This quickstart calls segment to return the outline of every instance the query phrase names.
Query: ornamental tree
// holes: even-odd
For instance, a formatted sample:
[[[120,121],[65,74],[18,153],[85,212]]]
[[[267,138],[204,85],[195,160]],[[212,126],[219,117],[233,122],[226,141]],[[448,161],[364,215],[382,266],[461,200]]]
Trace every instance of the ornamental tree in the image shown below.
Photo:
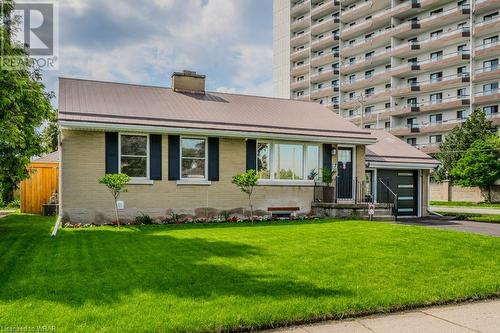
[[[126,185],[130,180],[129,176],[125,174],[120,173],[118,174],[107,174],[98,180],[99,183],[107,186],[111,193],[113,197],[114,201],[114,207],[116,219],[118,227],[120,227],[120,224],[117,209],[117,201],[121,193],[127,192]]]
[[[458,185],[466,187],[477,186],[483,190],[487,190],[488,196],[488,202],[491,202],[491,187],[500,177],[500,136],[492,135],[484,140],[477,140],[465,153],[452,170],[451,173]]]
[[[258,182],[258,178],[256,170],[249,170],[244,173],[237,175],[232,178],[232,183],[234,184],[243,192],[248,196],[250,211],[251,222],[253,223],[254,221],[253,213],[252,196],[254,189]]]

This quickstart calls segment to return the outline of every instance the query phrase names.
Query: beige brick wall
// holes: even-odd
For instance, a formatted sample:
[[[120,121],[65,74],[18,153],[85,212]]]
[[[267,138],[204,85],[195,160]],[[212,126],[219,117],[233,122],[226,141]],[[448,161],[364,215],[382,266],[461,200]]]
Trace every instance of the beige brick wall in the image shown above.
[[[422,170],[422,176],[421,180],[422,182],[421,186],[422,190],[422,216],[428,216],[429,214],[428,210],[429,204],[429,188],[428,184],[429,174],[429,170]]]
[[[366,180],[365,179],[365,168],[366,170],[365,161],[365,146],[357,146],[356,149],[356,177],[358,182]]]
[[[220,181],[213,182],[211,186],[195,186],[177,185],[175,181],[168,181],[167,157],[168,153],[167,136],[163,136],[162,145],[162,166],[163,180],[154,182],[154,185],[128,185],[128,191],[119,198],[125,202],[125,210],[120,212],[121,218],[131,220],[141,212],[147,213],[154,217],[168,216],[173,208],[176,213],[194,214],[207,207],[216,209],[241,211],[247,208],[247,197],[231,183],[231,177],[245,171],[246,156],[244,139],[220,138]],[[105,174],[105,136],[103,132],[80,131],[64,130],[62,134],[62,187],[61,191],[63,219],[75,223],[97,223],[110,222],[113,218],[113,200],[104,185],[98,184],[98,179]],[[254,196],[254,209],[264,210],[274,206],[298,206],[304,214],[309,212],[313,198],[313,187],[258,186]]]
[[[455,201],[478,202],[483,202],[487,200],[488,194],[486,191],[482,191],[479,187],[470,187],[450,186],[448,182],[444,182],[440,183],[432,182],[430,185],[430,196],[432,201]],[[491,187],[491,198],[492,202],[500,202],[500,186],[496,185]]]

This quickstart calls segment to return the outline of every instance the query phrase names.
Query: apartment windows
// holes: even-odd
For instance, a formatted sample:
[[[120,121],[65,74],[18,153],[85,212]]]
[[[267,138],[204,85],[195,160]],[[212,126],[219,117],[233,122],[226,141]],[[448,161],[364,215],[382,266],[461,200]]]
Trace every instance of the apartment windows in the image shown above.
[[[483,62],[483,71],[487,72],[488,71],[493,71],[497,69],[498,67],[498,57],[497,59],[493,59],[489,60]]]
[[[319,84],[317,84],[317,89],[322,89],[323,88],[323,84],[321,83]]]
[[[434,10],[430,12],[430,16],[433,16],[443,13],[443,8],[439,8],[439,9]]]
[[[353,75],[355,74],[349,75],[349,79],[348,77],[349,83],[351,83],[355,82],[356,78],[355,80],[355,75]]]
[[[457,98],[461,99],[462,98],[467,96],[466,89],[467,88],[460,88],[462,89],[457,89]]]
[[[407,127],[410,128],[416,128],[417,126],[417,119],[414,117],[410,118],[408,118],[407,121]]]
[[[407,138],[407,144],[411,145],[412,146],[416,146],[417,144],[417,139],[415,138]]]
[[[434,52],[430,54],[430,60],[433,61],[437,61],[442,59],[443,55],[443,51],[436,51],[438,52]]]
[[[407,105],[410,107],[416,107],[418,106],[417,99],[418,98],[411,98],[407,99]]]
[[[386,121],[384,124],[384,128],[389,129],[390,129],[390,121]]]
[[[365,71],[365,79],[367,79],[373,76],[374,72],[373,68],[372,70]]]
[[[349,59],[349,64],[354,64],[356,60],[356,59],[357,58],[353,57]]]
[[[438,124],[442,122],[442,114],[434,114],[429,116],[429,120],[430,124]]]
[[[390,71],[391,69],[391,65],[389,64],[390,65],[386,65],[385,68],[386,71]]]
[[[297,32],[296,31],[295,36],[300,36],[304,34],[305,32],[303,29],[302,31]]]
[[[385,88],[386,90],[391,88],[391,83],[387,83],[389,84],[385,84]]]
[[[349,27],[351,27],[355,25],[356,23],[357,22],[353,22],[349,24]]]
[[[369,16],[365,17],[365,20],[368,20],[372,18],[372,16]]]
[[[408,63],[414,65],[418,64],[418,60],[415,56],[415,58],[412,58],[408,59]]]
[[[458,24],[457,25],[457,29],[460,30],[460,29],[464,30],[467,26],[467,22],[462,22]]]
[[[375,91],[374,88],[369,88],[365,89],[365,96],[369,97],[369,96],[373,95]]]
[[[498,82],[494,82],[492,83],[484,84],[483,87],[483,94],[486,95],[490,94],[495,93],[498,91]]]
[[[460,110],[458,111],[457,112],[457,117],[455,117],[459,120],[467,119],[466,118],[466,114],[465,110]]]
[[[499,13],[498,11],[484,16],[483,17],[483,21],[490,21],[497,17],[498,17]]]
[[[355,40],[351,40],[347,43],[350,45],[352,45],[357,41]]]
[[[298,67],[304,65],[304,61],[300,61],[295,63],[295,67]]]
[[[442,72],[438,72],[434,73],[431,73],[430,76],[430,82],[433,83],[434,83],[442,81]]]
[[[316,54],[316,56],[320,56],[324,54],[324,51],[318,51]]]
[[[385,105],[385,109],[390,109],[391,107],[391,103],[385,103],[384,107]]]
[[[467,2],[469,0],[461,0],[457,2],[457,6],[460,7],[467,5],[468,5]]]
[[[369,129],[373,126],[370,124],[368,124],[364,126],[365,129]]]
[[[407,79],[407,82],[408,86],[417,86],[418,84],[417,79],[418,78],[415,77]]]
[[[408,43],[412,44],[418,42],[418,38],[416,37],[412,38],[411,38],[407,40],[408,42]]]
[[[354,110],[350,110],[348,111],[348,115],[351,119],[351,117],[354,117]]]
[[[370,34],[365,35],[365,40],[369,40],[373,37],[374,33],[370,33]]]
[[[148,135],[129,135],[122,134],[119,136],[120,142],[119,149],[120,161],[120,165],[119,169],[121,173],[127,174],[129,177],[134,178],[145,179],[149,178],[149,152]]]
[[[349,95],[349,99],[352,100],[355,98],[355,93],[354,92],[350,92]]]
[[[300,97],[304,96],[305,92],[304,94],[304,91],[297,91],[296,94],[297,97]]]
[[[370,115],[372,113],[373,107],[374,106],[368,106],[370,107],[365,107],[365,111],[364,109],[365,115]]]
[[[466,66],[462,66],[457,68],[457,76],[459,77],[466,76],[467,73]]]
[[[468,54],[467,46],[466,44],[462,44],[462,45],[457,46],[457,53],[461,55],[464,54]]]
[[[441,29],[439,30],[437,30],[430,33],[430,38],[432,39],[436,39],[440,37],[440,36],[443,32],[443,30]]]
[[[442,142],[442,136],[441,134],[439,135],[433,135],[429,136],[429,143],[432,144],[437,144]]]
[[[486,38],[483,39],[483,45],[487,45],[494,44],[498,42],[498,35],[497,35],[495,36],[494,36]]]
[[[338,70],[339,68],[339,63],[334,63],[336,64],[332,64],[332,68],[335,70]]]
[[[429,101],[430,99],[430,104],[437,104],[442,102],[442,93],[433,93],[435,94],[430,94]]]
[[[331,97],[331,103],[334,104],[338,104],[339,102],[339,97],[337,96],[333,96],[335,97]]]
[[[385,47],[386,52],[387,51],[391,50],[391,45],[389,45]]]
[[[339,85],[339,81],[337,80],[333,80],[332,82],[331,80],[331,85],[334,87],[338,87]]]
[[[181,138],[181,179],[203,179],[207,178],[207,167],[206,158],[207,154],[206,149],[206,139],[202,138]]]
[[[365,54],[365,59],[368,60],[374,56],[375,52],[373,51],[369,52]]]
[[[487,106],[483,107],[483,112],[487,115],[495,114],[498,113],[498,105],[494,105],[490,106]]]

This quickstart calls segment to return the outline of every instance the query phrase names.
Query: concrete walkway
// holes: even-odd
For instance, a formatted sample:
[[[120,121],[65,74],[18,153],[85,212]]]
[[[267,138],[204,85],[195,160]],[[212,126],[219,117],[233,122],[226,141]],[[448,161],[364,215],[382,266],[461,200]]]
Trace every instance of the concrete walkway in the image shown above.
[[[265,332],[322,333],[419,333],[423,332],[430,333],[454,333],[469,332],[496,333],[500,332],[500,300],[496,300],[448,306],[425,308],[415,311],[386,315],[368,317],[342,321],[333,321],[269,331]]]
[[[15,210],[0,210],[0,218],[2,218],[12,213],[14,213],[17,211]]]
[[[442,217],[428,216],[430,217],[418,218],[401,218],[395,223],[402,224],[423,226],[437,228],[453,230],[467,232],[479,233],[480,234],[500,237],[500,223],[491,223],[483,222],[467,221],[453,220],[453,218],[447,217]]]
[[[490,208],[486,207],[482,208],[474,207],[462,207],[440,206],[432,206],[431,205],[430,210],[436,212],[459,213],[483,214],[487,214],[500,215],[500,209],[498,208]]]

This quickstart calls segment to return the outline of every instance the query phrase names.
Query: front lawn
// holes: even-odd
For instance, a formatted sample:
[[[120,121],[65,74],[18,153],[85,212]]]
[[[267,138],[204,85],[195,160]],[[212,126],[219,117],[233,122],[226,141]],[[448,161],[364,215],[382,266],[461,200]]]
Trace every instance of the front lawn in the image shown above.
[[[477,203],[473,202],[453,201],[431,201],[430,204],[432,206],[439,206],[456,207],[460,207],[491,208],[500,208],[500,203],[489,203],[483,202]]]
[[[385,311],[426,304],[500,295],[500,238],[419,227],[370,222],[332,221],[227,225],[199,225],[77,229],[62,229],[56,238],[49,238],[54,219],[23,215],[13,215],[0,219],[0,327],[54,325],[58,332],[200,331],[266,327],[321,318],[337,318],[364,312]]]

